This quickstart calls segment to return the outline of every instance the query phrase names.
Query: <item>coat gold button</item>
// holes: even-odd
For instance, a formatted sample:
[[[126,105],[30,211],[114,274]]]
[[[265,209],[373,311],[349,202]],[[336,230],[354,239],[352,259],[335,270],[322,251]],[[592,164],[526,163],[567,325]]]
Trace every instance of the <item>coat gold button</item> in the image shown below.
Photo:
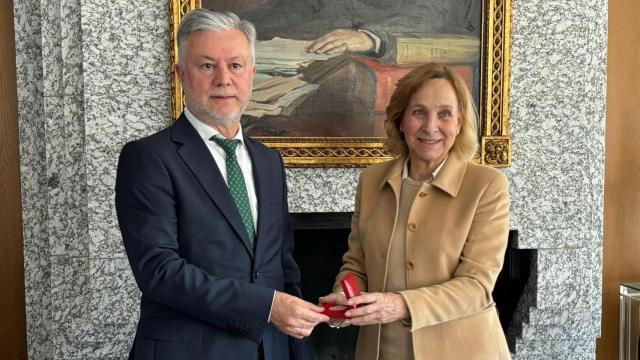
[[[412,270],[414,267],[414,266],[413,262],[409,261],[406,263],[406,267],[408,270]]]
[[[409,231],[413,232],[416,231],[417,227],[418,226],[414,223],[409,223],[408,226]]]
[[[426,197],[428,194],[429,193],[422,191],[424,192],[420,192],[419,195],[419,197],[422,198]]]

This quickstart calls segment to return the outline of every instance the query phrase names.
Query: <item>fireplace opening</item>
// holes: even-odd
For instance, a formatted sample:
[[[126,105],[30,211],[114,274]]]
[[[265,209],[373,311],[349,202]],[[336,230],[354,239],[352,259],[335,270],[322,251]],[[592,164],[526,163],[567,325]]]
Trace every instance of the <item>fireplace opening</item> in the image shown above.
[[[294,231],[295,245],[294,255],[301,271],[301,286],[304,299],[317,304],[319,297],[331,292],[334,279],[342,262],[342,255],[346,252],[352,212],[341,212],[339,213],[292,213],[291,218]],[[492,294],[498,310],[501,324],[506,334],[516,308],[529,277],[532,250],[515,248],[518,234],[517,230],[511,230],[503,268],[499,275]],[[317,360],[349,360],[355,358],[355,346],[359,329],[355,326],[339,329],[332,329],[325,324],[321,324],[314,329],[310,338]]]

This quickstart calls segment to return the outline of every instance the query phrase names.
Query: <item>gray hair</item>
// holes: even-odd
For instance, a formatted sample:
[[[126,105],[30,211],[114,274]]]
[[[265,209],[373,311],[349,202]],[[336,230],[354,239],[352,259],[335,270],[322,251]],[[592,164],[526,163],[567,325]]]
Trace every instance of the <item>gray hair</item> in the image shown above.
[[[242,32],[249,42],[252,62],[255,62],[255,47],[256,31],[254,25],[248,21],[239,19],[237,15],[230,12],[224,13],[216,12],[206,9],[196,9],[187,13],[182,19],[178,31],[178,42],[179,62],[183,64],[184,58],[184,49],[188,38],[191,33],[199,31],[209,31],[216,32],[230,30],[238,30]]]

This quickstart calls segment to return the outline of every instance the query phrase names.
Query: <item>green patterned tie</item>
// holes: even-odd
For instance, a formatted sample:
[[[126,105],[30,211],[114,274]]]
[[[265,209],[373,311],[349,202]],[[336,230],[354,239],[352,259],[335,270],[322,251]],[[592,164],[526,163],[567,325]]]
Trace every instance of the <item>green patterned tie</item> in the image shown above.
[[[240,214],[252,245],[254,244],[255,237],[255,233],[252,215],[248,198],[244,177],[238,162],[235,150],[240,140],[236,139],[226,139],[215,136],[209,139],[212,140],[222,147],[226,154],[227,180],[228,186],[237,208]]]

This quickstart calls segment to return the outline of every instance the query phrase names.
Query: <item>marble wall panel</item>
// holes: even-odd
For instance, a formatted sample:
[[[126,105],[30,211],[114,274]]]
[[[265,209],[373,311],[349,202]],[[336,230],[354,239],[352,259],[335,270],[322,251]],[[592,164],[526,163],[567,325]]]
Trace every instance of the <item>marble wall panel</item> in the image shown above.
[[[87,184],[89,197],[88,210],[90,241],[90,252],[92,256],[107,257],[115,255],[124,256],[115,210],[114,199],[115,178],[119,153],[123,145],[128,141],[148,135],[169,125],[169,101],[166,92],[162,95],[113,96],[86,96],[86,150],[92,155],[86,160],[87,174]]]
[[[87,217],[86,210],[87,196],[84,163],[84,131],[82,106],[80,98],[75,96],[65,96],[63,97],[45,97],[46,159],[47,185],[47,207],[48,233],[52,255],[85,256],[89,253],[86,242],[87,232]]]
[[[511,90],[511,129],[513,137],[513,167],[507,170],[511,181],[513,227],[521,230],[520,246],[530,248],[557,248],[583,246],[600,241],[602,232],[603,164],[604,113],[602,107],[596,107],[591,104],[604,102],[603,94],[593,92],[594,76],[603,84],[606,73],[601,63],[594,64],[593,53],[602,53],[602,43],[593,40],[606,35],[606,28],[599,27],[596,34],[592,24],[595,18],[590,6],[555,2],[551,3],[523,2],[515,1],[513,7],[512,85]],[[606,24],[606,18],[597,20]],[[585,206],[586,202],[594,206]]]
[[[565,359],[570,360],[595,359],[595,340],[589,340],[575,341],[575,339],[567,340],[548,340],[543,339],[522,344],[519,344],[516,350],[518,355],[516,359],[523,360],[540,360]]]
[[[91,293],[90,309],[92,318],[95,325],[112,324],[136,324],[139,316],[139,305],[140,295],[128,262],[127,258],[92,258],[90,265],[90,277],[92,281],[90,285]]]
[[[144,2],[116,1],[98,0],[100,1],[85,1],[82,5],[82,19],[84,60],[83,64],[87,77],[85,83],[87,94],[102,95],[130,93],[154,95],[166,94],[170,87],[168,76],[170,70],[169,51],[170,44],[169,37],[168,10],[169,2],[156,0]]]
[[[51,358],[66,358],[81,355],[69,350],[74,348],[73,342],[81,341],[82,337],[77,331],[79,323],[86,323],[90,320],[89,303],[90,298],[89,287],[89,263],[86,257],[82,258],[65,256],[52,256],[51,276],[52,280],[51,291],[52,310],[53,316],[52,337],[54,348]]]
[[[296,168],[287,168],[286,172],[289,191],[289,212],[348,212],[353,211],[357,184],[361,170],[357,168],[348,169]]]
[[[16,44],[16,66],[20,140],[21,174],[24,267],[25,275],[25,297],[28,347],[29,355],[35,358],[44,358],[54,350],[51,339],[52,321],[50,291],[51,293],[51,278],[49,248],[46,219],[46,200],[42,195],[46,190],[45,153],[45,131],[44,114],[41,37],[41,11],[39,2],[28,2],[14,1],[14,25]]]
[[[82,94],[83,87],[82,70],[82,45],[79,4],[79,0],[53,0],[42,2],[42,44],[43,66],[43,83],[45,96],[78,95]]]

